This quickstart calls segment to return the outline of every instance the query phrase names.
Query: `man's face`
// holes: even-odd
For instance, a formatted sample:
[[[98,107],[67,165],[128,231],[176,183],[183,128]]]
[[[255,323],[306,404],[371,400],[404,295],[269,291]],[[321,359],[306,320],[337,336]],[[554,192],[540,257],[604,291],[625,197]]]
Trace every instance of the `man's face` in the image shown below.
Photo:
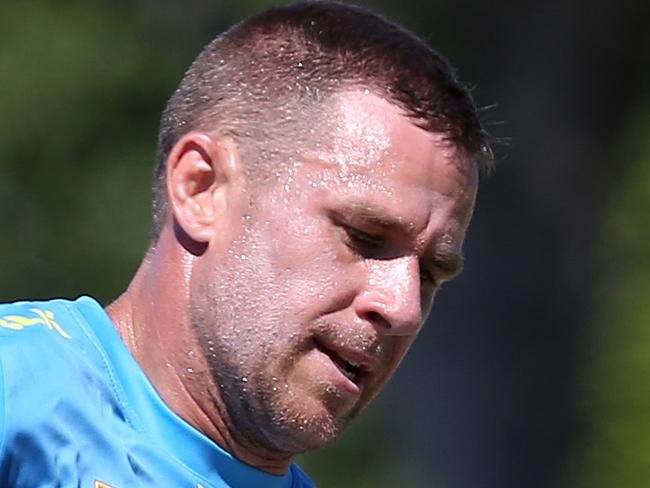
[[[382,389],[415,339],[430,309],[437,286],[460,270],[460,249],[472,211],[477,184],[476,167],[460,156],[443,138],[418,128],[391,103],[366,91],[353,91],[338,95],[328,116],[332,129],[324,142],[302,150],[301,155],[279,172],[277,180],[267,188],[254,190],[249,208],[241,217],[243,231],[230,243],[228,252],[216,245],[195,263],[191,292],[193,321],[214,377],[218,400],[228,427],[253,442],[277,452],[296,453],[322,446],[332,440]]]

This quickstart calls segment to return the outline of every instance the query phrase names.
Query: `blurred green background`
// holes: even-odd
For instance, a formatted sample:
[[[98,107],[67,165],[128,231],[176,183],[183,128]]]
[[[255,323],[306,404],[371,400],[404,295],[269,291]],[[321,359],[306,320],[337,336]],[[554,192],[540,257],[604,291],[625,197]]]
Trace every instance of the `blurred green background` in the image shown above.
[[[440,295],[430,323],[385,395],[341,441],[324,451],[306,456],[300,462],[322,487],[596,487],[645,487],[650,476],[650,265],[647,250],[650,239],[650,44],[646,26],[648,7],[639,1],[550,2],[486,2],[442,0],[392,3],[381,0],[362,2],[408,26],[449,57],[464,79],[471,82],[490,132],[511,142],[496,149],[501,161],[495,175],[484,181],[467,247],[468,267],[463,276]],[[238,18],[279,2],[265,1],[205,1],[1,0],[0,5],[0,217],[0,301],[92,294],[107,304],[124,289],[145,251],[150,223],[150,185],[159,113],[184,71],[202,45]]]

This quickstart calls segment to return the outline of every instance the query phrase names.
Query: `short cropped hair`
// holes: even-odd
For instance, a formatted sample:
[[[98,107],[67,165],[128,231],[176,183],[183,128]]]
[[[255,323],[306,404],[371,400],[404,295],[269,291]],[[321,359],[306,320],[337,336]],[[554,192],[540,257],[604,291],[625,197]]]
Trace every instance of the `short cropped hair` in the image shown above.
[[[429,131],[442,134],[452,143],[485,168],[490,168],[492,161],[487,136],[481,125],[477,110],[468,90],[457,78],[453,70],[444,58],[414,34],[364,8],[330,1],[307,1],[269,9],[235,25],[208,44],[189,68],[176,91],[172,95],[162,115],[157,150],[157,164],[154,177],[154,219],[151,240],[157,240],[167,212],[166,161],[173,146],[183,135],[193,130],[214,131],[230,136],[244,146],[269,144],[278,140],[295,145],[292,129],[297,123],[309,124],[307,107],[321,105],[327,98],[348,88],[357,87],[368,89],[396,104],[419,126]],[[257,158],[268,158],[267,150],[259,150]]]

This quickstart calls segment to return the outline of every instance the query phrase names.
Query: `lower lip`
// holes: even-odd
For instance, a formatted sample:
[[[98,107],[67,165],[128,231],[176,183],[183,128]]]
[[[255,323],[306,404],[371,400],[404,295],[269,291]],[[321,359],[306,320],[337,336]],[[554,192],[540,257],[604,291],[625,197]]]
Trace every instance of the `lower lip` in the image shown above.
[[[327,365],[327,368],[334,380],[334,386],[338,386],[340,390],[342,390],[348,394],[358,396],[361,392],[363,388],[363,380],[359,372],[357,375],[357,381],[356,383],[349,379],[329,355],[318,346],[316,350],[319,355],[319,359]]]

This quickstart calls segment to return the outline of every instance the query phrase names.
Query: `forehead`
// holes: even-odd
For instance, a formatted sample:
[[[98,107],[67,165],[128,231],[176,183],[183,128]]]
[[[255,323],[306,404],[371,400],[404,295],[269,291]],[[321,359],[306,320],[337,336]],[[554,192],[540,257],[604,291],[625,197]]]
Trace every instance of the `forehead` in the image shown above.
[[[418,174],[418,178],[428,170],[432,173],[447,169],[471,176],[477,169],[443,134],[426,131],[420,127],[394,103],[368,89],[358,88],[343,91],[336,94],[329,101],[323,117],[327,119],[324,123],[327,142],[318,145],[319,154],[310,154],[338,166],[340,170],[364,169],[381,169],[387,174],[399,169],[403,173]]]
[[[470,161],[441,134],[429,132],[419,127],[396,105],[367,89],[357,89],[341,92],[333,97],[326,112],[328,131],[324,142],[304,154],[305,160],[329,170],[330,182],[349,186],[370,185],[384,191],[384,196],[399,198],[403,195],[393,193],[398,189],[433,194],[445,197],[454,196],[461,200],[473,200],[478,180],[477,166]]]
[[[293,216],[294,220],[312,210],[332,215],[346,215],[358,222],[366,222],[374,228],[390,228],[406,231],[419,241],[450,241],[444,246],[456,249],[460,246],[472,213],[477,181],[476,167],[458,154],[442,136],[422,130],[395,105],[369,91],[362,89],[340,93],[329,100],[318,118],[313,121],[313,133],[316,137],[302,144],[294,139],[293,144],[298,152],[283,172],[277,174],[279,185],[268,186],[270,202],[279,203],[268,208],[279,214]],[[281,193],[275,193],[272,188],[280,189]]]
[[[382,98],[376,96],[367,90],[361,90],[347,91],[336,95],[332,101],[331,119],[334,124],[332,132],[332,153],[329,160],[343,168],[368,166],[381,160],[391,146],[391,122],[393,118],[394,107]]]

